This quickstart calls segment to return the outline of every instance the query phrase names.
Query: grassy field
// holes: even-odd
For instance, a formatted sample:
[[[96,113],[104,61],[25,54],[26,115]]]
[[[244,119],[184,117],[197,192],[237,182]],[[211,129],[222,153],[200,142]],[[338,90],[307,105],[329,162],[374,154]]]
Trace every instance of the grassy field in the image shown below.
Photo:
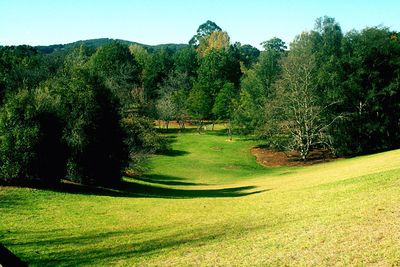
[[[400,150],[349,159],[344,159],[325,164],[306,167],[294,167],[265,168],[258,165],[249,150],[256,142],[236,138],[230,142],[226,136],[216,134],[177,133],[169,136],[173,149],[165,155],[155,156],[151,161],[149,173],[137,179],[125,178],[126,190],[88,190],[72,187],[61,190],[44,190],[24,188],[0,187],[0,242],[31,265],[90,265],[149,266],[192,265],[293,265],[297,266],[330,265],[354,265],[399,266],[400,260]]]

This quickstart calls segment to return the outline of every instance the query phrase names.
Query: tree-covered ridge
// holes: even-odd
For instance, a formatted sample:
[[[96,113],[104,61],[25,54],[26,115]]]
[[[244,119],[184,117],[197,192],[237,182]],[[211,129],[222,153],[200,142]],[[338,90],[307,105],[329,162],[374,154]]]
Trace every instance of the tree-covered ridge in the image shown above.
[[[102,46],[108,45],[114,42],[116,42],[127,46],[136,44],[144,47],[147,49],[157,51],[163,49],[168,49],[177,50],[183,48],[187,46],[187,44],[176,44],[172,43],[168,44],[150,45],[143,44],[136,42],[119,39],[101,38],[96,39],[82,40],[66,44],[62,44],[46,45],[35,46],[38,52],[47,54],[60,51],[69,50],[83,45],[87,47],[92,49],[96,49]]]

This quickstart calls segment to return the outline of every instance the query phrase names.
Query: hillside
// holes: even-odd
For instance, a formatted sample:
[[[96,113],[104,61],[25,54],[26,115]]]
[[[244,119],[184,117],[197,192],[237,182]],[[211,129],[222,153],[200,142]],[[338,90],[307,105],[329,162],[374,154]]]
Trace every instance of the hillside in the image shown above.
[[[298,266],[331,265],[367,265],[392,266],[400,264],[400,209],[398,204],[400,200],[400,150],[348,159],[342,159],[329,163],[305,167],[284,167],[266,168],[257,164],[249,149],[258,143],[237,138],[230,142],[225,135],[184,133],[169,135],[173,149],[164,155],[156,155],[149,166],[153,169],[141,177],[125,178],[125,188],[120,190],[92,190],[73,185],[57,190],[0,187],[0,210],[2,217],[0,224],[0,242],[33,266],[54,265],[126,265],[177,266],[198,265],[293,265]]]
[[[57,44],[45,46],[36,46],[35,48],[40,52],[48,54],[53,52],[67,50],[77,46],[84,45],[90,48],[96,49],[97,48],[104,45],[109,44],[115,41],[122,44],[127,45],[137,44],[145,47],[152,50],[156,51],[165,48],[176,50],[188,46],[185,44],[168,44],[152,45],[148,45],[130,41],[118,39],[102,38],[97,38],[99,39],[81,40],[66,44]]]

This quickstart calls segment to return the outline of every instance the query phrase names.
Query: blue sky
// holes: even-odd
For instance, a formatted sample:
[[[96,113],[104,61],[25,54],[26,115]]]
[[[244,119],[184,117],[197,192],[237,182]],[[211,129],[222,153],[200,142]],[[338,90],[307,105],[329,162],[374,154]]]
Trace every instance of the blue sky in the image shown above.
[[[326,15],[333,17],[340,23],[344,32],[354,29],[359,30],[369,26],[384,25],[395,31],[400,31],[400,0],[291,0],[168,0],[52,0],[0,0],[0,45],[16,45],[20,44],[43,45],[66,43],[79,40],[106,37],[123,39],[152,45],[164,43],[187,43],[196,31],[197,27],[208,19],[214,21],[224,30],[228,32],[233,42],[238,41],[244,44],[249,44],[259,47],[259,43],[276,36],[289,43],[298,34],[303,31],[312,29],[316,18]]]

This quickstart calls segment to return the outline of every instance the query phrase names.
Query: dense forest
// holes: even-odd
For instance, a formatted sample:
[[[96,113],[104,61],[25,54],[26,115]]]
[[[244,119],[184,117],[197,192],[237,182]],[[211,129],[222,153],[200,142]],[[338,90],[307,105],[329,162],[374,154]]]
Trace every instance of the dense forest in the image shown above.
[[[400,45],[398,33],[384,27],[374,27],[343,33],[340,26],[332,17],[318,18],[313,30],[299,34],[289,46],[277,37],[262,43],[262,52],[250,45],[231,42],[228,33],[211,21],[201,24],[187,45],[169,45],[153,47],[119,40],[102,39],[95,41],[47,47],[13,46],[0,46],[0,180],[9,183],[40,182],[53,185],[63,179],[86,184],[114,185],[126,170],[140,171],[148,155],[167,149],[167,142],[155,127],[155,121],[162,121],[165,129],[171,121],[176,121],[182,131],[189,122],[198,126],[198,133],[202,131],[204,123],[225,122],[228,135],[237,134],[263,139],[271,148],[286,151],[298,151],[304,161],[312,150],[318,148],[325,149],[336,155],[354,155],[398,148],[400,143]]]

